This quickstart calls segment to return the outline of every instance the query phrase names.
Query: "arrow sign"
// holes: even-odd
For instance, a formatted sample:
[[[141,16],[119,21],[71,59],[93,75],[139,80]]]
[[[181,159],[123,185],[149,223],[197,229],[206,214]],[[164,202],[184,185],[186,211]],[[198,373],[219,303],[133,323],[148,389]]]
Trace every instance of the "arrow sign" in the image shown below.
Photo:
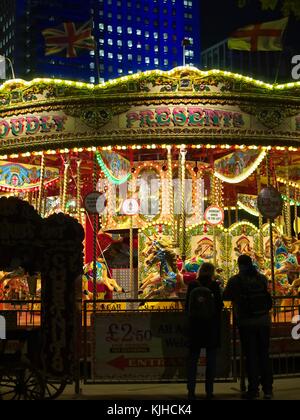
[[[115,368],[120,370],[124,370],[127,368],[144,368],[165,367],[173,367],[184,366],[185,360],[184,358],[149,358],[127,358],[123,355],[119,357],[108,362],[109,365]],[[205,365],[205,358],[201,358],[200,363],[201,367]]]

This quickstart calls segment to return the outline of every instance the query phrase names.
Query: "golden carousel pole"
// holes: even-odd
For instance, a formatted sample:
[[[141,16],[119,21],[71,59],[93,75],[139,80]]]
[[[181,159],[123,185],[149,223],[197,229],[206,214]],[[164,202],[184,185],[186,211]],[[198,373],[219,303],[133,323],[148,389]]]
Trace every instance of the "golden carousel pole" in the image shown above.
[[[214,176],[216,175],[212,174],[212,205],[218,205],[218,179]],[[216,246],[217,248],[216,228],[217,227],[213,226],[213,263],[216,268],[217,258],[217,253]]]
[[[93,217],[93,308],[94,314],[96,311],[97,289],[97,244],[98,222],[98,215],[94,214]],[[93,191],[94,193],[97,189],[97,158],[96,151],[93,155]]]
[[[295,188],[294,198],[295,204],[294,212],[296,213],[294,214],[295,220],[295,236],[298,241],[299,231],[298,214],[298,209],[297,202],[298,198],[297,189]]]
[[[62,202],[62,212],[65,213],[66,211],[67,199],[68,181],[68,173],[70,164],[69,162],[65,162],[64,165],[64,172],[63,183]]]
[[[30,205],[33,205],[33,192],[31,191],[29,191],[27,195],[27,200]]]
[[[176,229],[175,227],[176,239],[176,244],[177,248],[181,249],[180,240],[181,218],[181,203],[180,206],[180,211],[178,206],[178,213],[175,218],[175,223]],[[179,153],[178,160],[178,194],[181,198],[181,188],[182,172],[181,157]]]
[[[174,245],[175,245],[177,241],[176,232],[176,222],[174,212],[174,200],[173,179],[172,158],[172,147],[171,145],[167,145],[167,149],[168,155],[167,153],[168,169],[168,184],[169,206],[169,213],[171,217],[171,218],[172,240]]]
[[[273,230],[273,221],[270,217],[269,221],[270,241],[270,249],[271,267],[272,283],[273,295],[276,296],[275,271],[274,251]],[[270,152],[268,151],[266,158],[266,162],[267,182],[269,188],[271,185],[271,178],[270,157]]]
[[[81,222],[81,168],[82,160],[80,159],[76,161],[77,165],[77,190],[76,203],[77,217],[80,224]]]
[[[134,243],[134,239],[133,220],[134,216],[132,215],[130,215],[130,236],[129,240],[130,244],[130,289],[132,294],[133,294],[134,288],[134,261],[133,254],[134,246],[133,248]]]
[[[287,225],[286,231],[288,238],[291,239],[292,237],[292,232],[291,211],[291,202],[290,185],[289,180],[290,176],[289,165],[289,154],[287,150],[285,160],[286,180],[286,191],[287,201],[285,206],[286,220],[286,227]]]
[[[64,180],[63,176],[60,172],[59,188],[59,198],[60,208],[62,212],[63,210],[63,206],[62,208],[63,200],[63,196]]]
[[[259,253],[262,257],[264,254],[264,246],[263,227],[263,217],[261,213],[259,211]],[[261,171],[259,167],[257,170],[257,187],[258,195],[259,195],[262,189],[261,178]]]
[[[185,207],[186,191],[185,186],[186,166],[185,168],[186,162],[186,157],[187,151],[185,147],[186,146],[182,146],[180,150],[181,160],[181,242],[182,246],[181,250],[183,263],[183,268],[186,257],[186,214]]]
[[[42,212],[43,208],[42,209],[43,199],[43,195],[45,172],[45,157],[43,152],[42,151],[41,159],[40,176],[39,191],[38,196],[37,209],[38,213],[42,216]]]

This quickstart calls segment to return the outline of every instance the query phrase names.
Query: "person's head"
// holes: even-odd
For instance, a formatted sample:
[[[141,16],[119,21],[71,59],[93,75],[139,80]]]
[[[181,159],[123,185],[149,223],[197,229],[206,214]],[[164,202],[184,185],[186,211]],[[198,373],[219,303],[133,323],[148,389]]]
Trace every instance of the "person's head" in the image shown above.
[[[251,257],[248,255],[240,255],[238,259],[238,263],[239,271],[242,272],[248,272],[255,271],[255,268],[252,261]]]
[[[210,263],[204,262],[201,266],[198,273],[198,277],[202,277],[207,276],[211,278],[212,279],[215,273],[215,269],[214,265]]]

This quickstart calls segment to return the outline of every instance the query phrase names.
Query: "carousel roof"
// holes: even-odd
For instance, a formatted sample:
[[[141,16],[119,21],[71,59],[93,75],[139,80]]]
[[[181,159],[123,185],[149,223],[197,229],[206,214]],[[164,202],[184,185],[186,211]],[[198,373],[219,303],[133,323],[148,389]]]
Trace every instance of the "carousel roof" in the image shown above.
[[[272,85],[241,75],[219,70],[202,71],[193,67],[178,67],[168,72],[156,70],[123,77],[98,85],[55,79],[13,80],[5,82],[0,88],[0,156],[31,152],[49,151],[56,155],[57,150],[100,147],[157,145],[174,144],[199,145],[245,145],[298,147],[300,140],[300,81],[283,85]]]
[[[187,93],[192,92],[196,93],[208,94],[221,93],[225,94],[231,92],[262,94],[281,96],[292,95],[298,96],[300,89],[300,82],[296,82],[284,84],[271,84],[243,75],[216,69],[205,71],[200,70],[194,67],[177,67],[169,71],[153,70],[139,73],[122,77],[97,85],[67,80],[44,78],[37,78],[30,81],[26,81],[21,79],[9,80],[0,86],[1,104],[0,110],[8,106],[16,104],[20,102],[31,102],[62,97],[87,96],[97,96],[105,94],[124,93],[128,94],[145,93]]]

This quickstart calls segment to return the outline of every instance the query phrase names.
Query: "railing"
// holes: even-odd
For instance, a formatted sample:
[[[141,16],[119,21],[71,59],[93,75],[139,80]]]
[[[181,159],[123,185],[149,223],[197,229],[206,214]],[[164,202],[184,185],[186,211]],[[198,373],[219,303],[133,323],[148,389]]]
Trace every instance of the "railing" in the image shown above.
[[[275,304],[271,312],[272,325],[271,338],[271,357],[275,376],[280,377],[300,376],[300,340],[292,336],[292,331],[296,326],[291,322],[300,316],[300,296],[277,296],[274,300]],[[114,313],[147,313],[152,312],[167,313],[177,313],[183,311],[184,301],[180,299],[170,301],[166,300],[146,301],[137,300],[107,301],[84,301],[82,307],[82,361],[86,361],[90,360],[91,348],[93,341],[91,320],[93,315],[99,313],[107,314]],[[0,315],[4,316],[6,320],[8,329],[19,328],[36,328],[40,327],[41,321],[41,301],[31,301],[8,300],[4,301],[0,301]],[[240,347],[238,332],[234,326],[234,318],[232,314],[232,309],[228,308],[231,314],[232,358],[233,362],[233,376],[243,376],[243,370],[241,366]]]
[[[41,301],[34,300],[30,301],[22,300],[4,300],[0,302],[0,315],[4,316],[6,323],[6,329],[14,329],[15,327],[22,328],[35,328],[40,326],[41,322]]]
[[[183,315],[184,307],[184,300],[180,299],[168,300],[164,299],[148,300],[129,299],[120,301],[96,302],[90,301],[84,302],[83,315],[83,343],[84,379],[86,384],[117,383],[180,383],[186,381],[186,369],[185,365],[186,355],[185,337],[182,328],[185,319]],[[222,363],[218,363],[219,369],[218,382],[237,382],[236,371],[236,339],[237,335],[229,325],[232,325],[232,308],[224,310],[224,323],[229,326],[221,340],[226,343],[221,350],[218,359]],[[145,346],[142,337],[147,335],[155,337],[155,342],[149,341]],[[166,369],[160,377],[155,363],[161,364]],[[144,375],[141,368],[141,375],[136,374],[139,363],[146,368]],[[148,363],[154,363],[152,372],[147,372]],[[167,331],[170,326],[174,326],[174,330],[169,337]],[[105,375],[99,368],[102,364],[107,367]],[[132,355],[129,343],[132,338],[131,345],[135,349]],[[116,341],[116,347],[113,342],[110,349],[111,338]],[[117,332],[117,336],[110,337],[111,333]],[[158,325],[166,329],[162,333]],[[173,358],[179,362],[175,367]],[[98,370],[92,367],[98,363]],[[114,366],[109,372],[108,365]],[[125,367],[118,365],[120,363],[125,363]],[[132,331],[135,337],[130,337]],[[158,345],[160,350],[156,351]]]

